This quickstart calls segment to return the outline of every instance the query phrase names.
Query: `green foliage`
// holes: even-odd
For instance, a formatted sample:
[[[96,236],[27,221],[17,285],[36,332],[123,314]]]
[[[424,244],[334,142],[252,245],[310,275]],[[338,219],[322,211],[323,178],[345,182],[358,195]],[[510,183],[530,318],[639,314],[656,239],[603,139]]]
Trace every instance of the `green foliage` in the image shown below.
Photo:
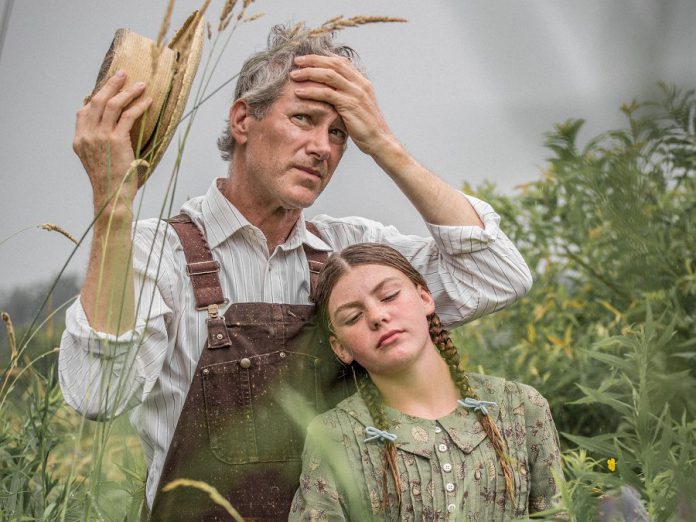
[[[57,376],[57,344],[63,327],[62,314],[53,318],[49,312],[41,323],[30,316],[18,315],[23,323],[14,332],[9,314],[2,313],[8,330],[7,347],[0,359],[4,368],[0,376],[0,520],[40,520],[44,521],[101,520],[139,520],[144,494],[145,465],[139,445],[125,417],[109,423],[93,423],[85,420],[64,403]],[[17,289],[12,295],[25,297],[19,308],[37,310],[45,298],[32,289]]]
[[[66,434],[64,425],[55,416],[63,402],[59,387],[52,371],[47,378],[33,371],[30,386],[22,395],[22,401],[5,403],[0,428],[0,513],[3,520],[29,519],[54,520],[60,510],[77,515],[77,506],[67,498],[66,479],[51,461],[50,456]],[[73,488],[80,487],[74,483]]]
[[[565,434],[565,445],[578,446],[564,455],[569,480],[563,498],[577,520],[613,520],[610,507],[637,492],[652,520],[689,520],[696,516],[691,499],[696,491],[696,394],[696,233],[696,101],[693,90],[684,93],[663,85],[663,98],[659,103],[631,104],[622,108],[628,119],[628,128],[605,133],[579,146],[583,120],[567,121],[545,137],[551,156],[541,179],[522,186],[520,196],[499,196],[489,184],[476,194],[490,202],[502,216],[505,230],[518,247],[533,271],[535,287],[519,304],[459,330],[457,340],[472,366],[534,385],[549,399],[559,431]],[[616,458],[616,472],[607,471],[608,458]]]
[[[92,423],[81,418],[64,403],[53,365],[46,375],[20,363],[7,378],[19,380],[18,385],[8,387],[0,408],[0,520],[74,521],[81,520],[139,520],[144,494],[145,465],[137,439],[132,432],[125,417],[109,423]],[[45,357],[56,363],[56,354],[52,353]]]

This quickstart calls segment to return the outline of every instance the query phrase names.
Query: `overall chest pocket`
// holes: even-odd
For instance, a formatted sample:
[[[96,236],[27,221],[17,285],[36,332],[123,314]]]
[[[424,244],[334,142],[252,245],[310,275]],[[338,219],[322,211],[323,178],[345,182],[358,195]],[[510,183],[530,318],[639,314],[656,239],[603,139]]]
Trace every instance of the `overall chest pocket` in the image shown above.
[[[317,410],[317,401],[320,383],[318,377],[321,360],[311,355],[288,351],[277,351],[271,353],[242,358],[238,360],[210,365],[201,369],[205,409],[205,415],[211,450],[217,459],[229,464],[243,464],[259,462],[278,462],[300,460],[304,442],[306,422]]]

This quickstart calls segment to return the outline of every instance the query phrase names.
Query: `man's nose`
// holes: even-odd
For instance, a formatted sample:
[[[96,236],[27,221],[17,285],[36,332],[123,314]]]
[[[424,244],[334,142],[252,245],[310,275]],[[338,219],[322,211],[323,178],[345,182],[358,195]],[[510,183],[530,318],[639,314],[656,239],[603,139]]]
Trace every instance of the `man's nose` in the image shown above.
[[[320,161],[324,161],[329,158],[331,147],[329,136],[327,129],[322,128],[318,125],[312,132],[307,145],[307,153]]]

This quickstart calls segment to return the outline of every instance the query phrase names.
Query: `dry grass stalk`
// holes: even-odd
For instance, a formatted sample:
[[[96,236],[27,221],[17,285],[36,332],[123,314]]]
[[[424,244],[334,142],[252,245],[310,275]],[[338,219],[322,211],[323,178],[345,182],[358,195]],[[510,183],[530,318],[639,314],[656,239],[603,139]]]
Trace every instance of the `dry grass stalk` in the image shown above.
[[[158,64],[159,56],[164,46],[164,39],[170,27],[171,16],[174,5],[174,0],[170,0],[161,23],[156,43],[156,46],[153,46],[151,51],[152,67],[152,71],[155,72]]]
[[[10,347],[10,365],[5,371],[2,377],[2,383],[0,386],[0,410],[1,408],[6,396],[6,388],[12,377],[16,379],[21,371],[17,366],[18,362],[18,353],[16,345],[16,337],[14,328],[10,316],[7,312],[3,312],[1,316],[6,325]]]
[[[237,17],[237,21],[241,21],[245,14],[247,9],[255,0],[243,0],[243,4],[242,8]]]
[[[241,22],[245,23],[252,22],[266,15],[265,14],[264,12],[260,12],[246,18]]]
[[[210,4],[211,0],[204,0],[203,4],[201,6],[198,11],[200,12],[201,16],[204,16]]]
[[[66,230],[58,225],[53,224],[49,223],[45,223],[36,227],[43,229],[47,231],[53,231],[58,232],[66,237],[76,244],[78,244],[78,240]]]
[[[342,16],[337,16],[328,20],[318,27],[309,31],[307,36],[318,36],[322,34],[334,32],[342,29],[375,23],[403,23],[408,21],[404,18],[375,16],[356,16],[349,18],[345,18]]]
[[[231,19],[232,12],[238,0],[226,0],[220,15],[219,20],[218,31],[220,32],[224,30],[229,24]]]
[[[10,315],[6,312],[2,312],[2,319],[6,326],[10,348],[11,357],[12,365],[16,364],[16,360],[18,355],[17,351],[16,342],[16,336],[12,321]]]
[[[178,487],[192,487],[207,493],[214,503],[224,508],[233,519],[238,522],[244,522],[244,520],[234,507],[217,491],[217,489],[202,481],[198,481],[187,479],[178,479],[169,483],[161,489],[163,490],[161,491],[168,492]]]
[[[164,38],[170,27],[171,15],[173,10],[174,4],[174,0],[169,0],[169,2],[164,16],[161,23],[160,29],[157,40],[157,46],[160,50],[164,44]]]
[[[332,24],[342,19],[343,17],[343,15],[339,15],[325,21],[322,25],[325,25]]]

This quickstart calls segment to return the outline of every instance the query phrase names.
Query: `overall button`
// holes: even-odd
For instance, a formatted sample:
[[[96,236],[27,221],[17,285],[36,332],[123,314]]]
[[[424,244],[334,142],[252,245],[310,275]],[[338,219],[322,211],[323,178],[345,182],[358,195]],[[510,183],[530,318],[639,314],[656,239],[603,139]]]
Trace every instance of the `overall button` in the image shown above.
[[[451,472],[453,468],[451,463],[446,463],[444,464],[443,464],[442,468],[444,472]]]
[[[442,432],[442,428],[440,426],[436,426],[434,429],[435,433],[439,433],[438,434]]]
[[[204,375],[208,375],[210,372],[208,368],[206,368],[202,370],[202,374]]]
[[[247,369],[251,366],[251,362],[249,358],[242,358],[239,363],[242,368]]]
[[[441,452],[446,452],[447,450],[448,449],[446,444],[442,443],[438,445],[438,450]]]
[[[456,505],[452,503],[447,506],[447,511],[450,513],[454,513],[456,510]]]
[[[445,487],[446,491],[451,493],[452,492],[455,490],[455,486],[454,483],[447,483]]]
[[[286,353],[284,352],[280,352],[279,355],[280,358],[286,358]]]
[[[216,333],[216,337],[218,340],[222,340],[224,336],[222,333],[218,333],[217,335]]]

